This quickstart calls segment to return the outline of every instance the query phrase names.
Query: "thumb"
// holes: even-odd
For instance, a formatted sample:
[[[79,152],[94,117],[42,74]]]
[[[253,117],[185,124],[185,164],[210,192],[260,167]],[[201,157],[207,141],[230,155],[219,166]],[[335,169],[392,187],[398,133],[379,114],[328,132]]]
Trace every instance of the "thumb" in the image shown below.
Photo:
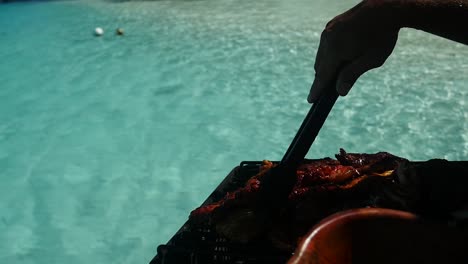
[[[348,64],[343,67],[338,76],[336,87],[338,93],[342,96],[347,95],[350,90],[359,77],[369,70],[382,66],[386,60],[392,52],[397,40],[398,32],[395,34],[391,34],[380,40],[380,44],[375,48],[370,50],[363,55],[357,58]]]
[[[348,64],[343,67],[338,76],[336,85],[336,89],[339,95],[343,96],[347,95],[350,90],[360,76],[366,72],[374,68],[380,67],[384,62],[375,58],[377,57],[367,54],[361,57],[360,57]]]

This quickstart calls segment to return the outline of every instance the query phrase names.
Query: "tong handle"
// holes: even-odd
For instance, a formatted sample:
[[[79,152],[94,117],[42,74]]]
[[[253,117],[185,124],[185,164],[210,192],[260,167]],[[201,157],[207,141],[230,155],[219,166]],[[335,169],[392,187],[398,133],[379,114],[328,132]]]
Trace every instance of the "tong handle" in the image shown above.
[[[280,163],[283,166],[295,169],[305,157],[318,134],[333,106],[339,96],[335,88],[333,87],[328,87],[322,94],[315,104],[314,102],[297,133]]]

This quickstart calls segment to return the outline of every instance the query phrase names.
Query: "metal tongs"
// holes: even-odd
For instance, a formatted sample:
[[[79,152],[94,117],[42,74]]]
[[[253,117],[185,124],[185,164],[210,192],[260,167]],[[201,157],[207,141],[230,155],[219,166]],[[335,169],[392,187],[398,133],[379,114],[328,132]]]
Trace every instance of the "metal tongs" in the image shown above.
[[[289,194],[295,183],[295,177],[290,176],[295,174],[296,170],[305,157],[323,125],[326,119],[333,107],[339,95],[338,94],[335,88],[336,80],[334,80],[327,89],[324,90],[316,102],[312,106],[293,140],[280,163],[269,172],[269,176],[264,178],[265,186],[269,186],[263,190],[271,195],[265,196],[271,198],[269,199],[279,200],[285,197]],[[274,201],[269,202],[274,203]]]
[[[334,81],[333,83],[333,87],[329,87],[321,94],[316,103],[313,104],[302,124],[280,163],[284,166],[289,167],[296,168],[305,157],[323,125],[328,115],[331,111],[339,95],[334,87]]]

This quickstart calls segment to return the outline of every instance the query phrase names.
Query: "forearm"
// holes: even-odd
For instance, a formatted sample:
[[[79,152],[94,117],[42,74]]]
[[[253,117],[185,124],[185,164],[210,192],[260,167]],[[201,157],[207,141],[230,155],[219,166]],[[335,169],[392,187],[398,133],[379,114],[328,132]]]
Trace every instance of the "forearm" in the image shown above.
[[[396,19],[397,26],[401,28],[406,27],[421,30],[449,39],[462,43],[468,44],[468,0],[375,0],[381,2],[386,2],[382,4],[391,9]]]

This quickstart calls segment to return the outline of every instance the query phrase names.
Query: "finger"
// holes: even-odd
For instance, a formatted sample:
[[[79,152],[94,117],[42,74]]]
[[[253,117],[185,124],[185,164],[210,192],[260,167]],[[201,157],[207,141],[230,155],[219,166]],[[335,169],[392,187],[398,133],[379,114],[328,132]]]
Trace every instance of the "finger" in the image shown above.
[[[326,65],[321,66],[321,70],[317,70],[314,81],[311,87],[310,92],[308,98],[308,103],[312,103],[316,102],[319,97],[327,87],[329,87],[337,73],[339,64],[339,61],[331,57],[330,58],[325,64]]]
[[[311,86],[309,94],[307,98],[308,103],[315,103],[317,100],[319,96],[319,95],[323,89],[324,85],[321,84],[321,82],[317,76],[317,73]]]
[[[346,96],[357,80],[361,76],[366,72],[372,69],[380,67],[386,61],[380,54],[376,56],[375,52],[369,52],[348,64],[343,67],[338,76],[336,85],[336,89],[339,95]]]
[[[346,96],[359,77],[370,69],[375,68],[371,59],[367,57],[361,57],[356,60],[345,66],[343,68],[339,74],[336,85],[336,89],[339,95]]]
[[[327,37],[325,33],[323,33],[321,39],[320,45],[317,53],[315,65],[314,67],[316,72],[313,84],[312,85],[307,99],[309,103],[314,103],[318,98],[323,91],[330,83],[337,71],[337,68],[339,64],[334,52],[332,52],[330,47],[327,43]]]

